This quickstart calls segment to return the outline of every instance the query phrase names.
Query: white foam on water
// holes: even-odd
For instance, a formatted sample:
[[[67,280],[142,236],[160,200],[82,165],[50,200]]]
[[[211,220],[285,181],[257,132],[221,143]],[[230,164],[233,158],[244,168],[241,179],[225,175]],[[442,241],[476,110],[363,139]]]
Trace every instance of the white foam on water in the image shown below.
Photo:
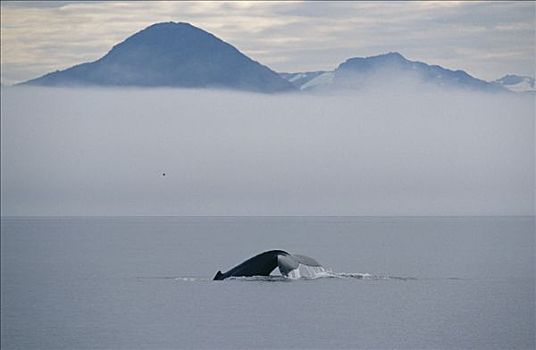
[[[291,280],[281,275],[270,275],[268,276],[247,276],[249,277],[243,276],[238,277],[236,276],[232,276],[224,280],[225,281],[250,281],[271,282],[287,282],[291,281]]]
[[[321,266],[311,266],[299,264],[298,268],[291,271],[287,276],[279,275],[240,277],[229,277],[224,281],[246,281],[269,282],[288,282],[302,280],[330,279],[349,280],[392,281],[403,281],[418,280],[414,277],[409,277],[382,275],[376,275],[367,273],[334,272]],[[138,281],[147,280],[163,279],[173,280],[180,282],[211,282],[211,278],[185,276],[181,277],[137,277]]]
[[[346,272],[336,273],[332,272],[329,277],[344,279],[350,278],[357,279],[376,279],[374,278],[378,276],[374,276],[368,273],[344,273]]]
[[[415,277],[399,276],[379,275],[375,275],[367,273],[351,273],[341,272],[337,273],[333,272],[329,272],[329,276],[326,277],[342,279],[352,279],[375,280],[399,280],[403,281],[414,280],[418,279]]]
[[[412,277],[393,276],[385,275],[375,275],[368,273],[359,273],[337,272],[332,271],[320,266],[309,266],[300,264],[298,268],[290,272],[286,277],[287,279],[291,280],[308,279],[306,280],[325,278],[353,280],[357,279],[362,280],[398,280],[402,281],[415,280],[418,278]]]
[[[209,281],[211,280],[206,278],[190,277],[177,277],[173,280],[179,281],[192,282],[205,281]]]
[[[289,273],[286,277],[293,280],[298,279],[315,279],[325,277],[329,277],[330,272],[325,269],[324,267],[320,266],[312,266],[301,264],[299,264],[297,268],[289,272]]]

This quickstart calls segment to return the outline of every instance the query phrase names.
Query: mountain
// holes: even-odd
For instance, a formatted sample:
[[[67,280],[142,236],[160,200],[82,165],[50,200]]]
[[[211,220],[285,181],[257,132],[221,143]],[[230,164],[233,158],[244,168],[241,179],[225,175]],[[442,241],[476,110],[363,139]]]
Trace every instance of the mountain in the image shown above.
[[[501,86],[511,91],[516,92],[536,92],[535,83],[535,79],[531,77],[526,76],[512,75],[506,75],[492,82]]]
[[[168,22],[154,24],[135,34],[113,47],[106,55],[94,62],[80,64],[61,71],[57,71],[23,83],[27,85],[58,86],[131,86],[154,87],[215,88],[225,88],[263,92],[274,92],[295,90],[294,86],[269,68],[254,61],[229,44],[209,33],[187,23]]]
[[[450,70],[439,66],[408,60],[400,54],[395,52],[369,57],[357,57],[351,58],[342,63],[334,71],[322,71],[295,73],[277,73],[244,55],[234,47],[211,34],[187,23],[166,22],[154,24],[131,36],[115,46],[103,57],[93,62],[83,63],[61,71],[56,71],[26,82],[21,85],[60,86],[130,86],[153,87],[220,88],[262,92],[279,92],[299,90],[327,91],[345,89],[357,89],[381,87],[388,83],[404,88],[406,84],[414,82],[444,87],[453,87],[493,92],[502,91],[534,91],[534,78],[509,75],[490,83],[473,77],[461,70]]]
[[[334,70],[320,73],[310,79],[300,80],[302,84],[296,87],[302,90],[323,90],[356,89],[367,88],[376,85],[381,86],[386,83],[391,84],[398,84],[403,86],[409,82],[413,82],[444,87],[453,87],[494,92],[505,91],[502,87],[473,77],[461,70],[454,71],[437,65],[431,65],[421,62],[408,60],[399,53],[393,52],[369,57],[359,57],[351,58],[342,63]],[[287,74],[282,77],[292,77],[300,75],[291,76]]]

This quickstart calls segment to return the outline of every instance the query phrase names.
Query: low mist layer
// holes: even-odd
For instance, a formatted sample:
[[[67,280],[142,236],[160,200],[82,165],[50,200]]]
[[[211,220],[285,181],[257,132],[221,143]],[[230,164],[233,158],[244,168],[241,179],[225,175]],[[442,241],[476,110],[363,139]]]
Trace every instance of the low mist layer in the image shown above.
[[[160,89],[72,89],[19,87],[1,89],[1,169],[2,215],[531,215],[534,211],[534,97],[464,92],[379,89],[326,96],[289,94],[267,95],[230,92]]]

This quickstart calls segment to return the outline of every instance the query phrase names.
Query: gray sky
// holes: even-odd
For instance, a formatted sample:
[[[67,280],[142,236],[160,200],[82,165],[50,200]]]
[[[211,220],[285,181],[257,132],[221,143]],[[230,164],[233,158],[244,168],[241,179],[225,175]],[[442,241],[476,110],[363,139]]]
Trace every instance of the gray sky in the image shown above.
[[[348,58],[398,51],[408,58],[455,69],[462,69],[479,78],[492,80],[509,73],[514,73],[533,76],[535,67],[535,2],[529,2],[312,2],[105,2],[11,2],[1,1],[1,80],[4,85],[19,82],[59,69],[100,58],[114,45],[134,33],[156,22],[177,21],[189,22],[210,32],[235,46],[246,54],[277,71],[331,70]]]

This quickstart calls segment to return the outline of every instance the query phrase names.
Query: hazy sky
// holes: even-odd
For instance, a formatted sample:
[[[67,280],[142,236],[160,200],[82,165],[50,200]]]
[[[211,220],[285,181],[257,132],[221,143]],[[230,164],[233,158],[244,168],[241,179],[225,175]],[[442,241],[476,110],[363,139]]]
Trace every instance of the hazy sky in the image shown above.
[[[368,56],[397,50],[408,58],[455,69],[462,69],[479,78],[492,80],[509,73],[534,75],[535,59],[535,2],[341,2],[141,2],[13,2],[1,1],[1,80],[4,85],[27,80],[54,70],[67,68],[75,64],[98,59],[114,45],[134,33],[156,22],[177,21],[189,22],[210,32],[235,46],[244,53],[277,71],[331,70],[349,57]]]

